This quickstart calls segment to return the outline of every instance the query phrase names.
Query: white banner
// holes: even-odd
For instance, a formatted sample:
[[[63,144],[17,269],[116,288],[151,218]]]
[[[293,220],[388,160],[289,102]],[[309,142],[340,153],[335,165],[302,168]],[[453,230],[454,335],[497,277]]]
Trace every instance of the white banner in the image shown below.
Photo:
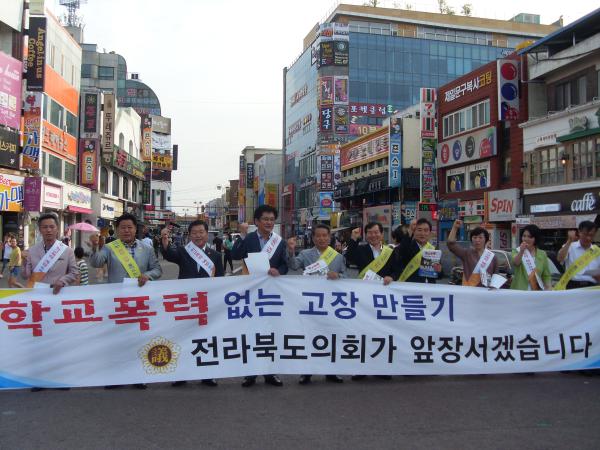
[[[0,290],[0,388],[29,387],[89,386],[230,377],[257,374],[473,374],[570,370],[600,367],[600,333],[598,291],[533,292],[405,283],[394,283],[386,288],[379,281],[329,280],[320,277],[284,276],[242,276],[232,277],[148,282],[144,287],[115,284],[64,288],[56,297],[48,289],[22,290]]]

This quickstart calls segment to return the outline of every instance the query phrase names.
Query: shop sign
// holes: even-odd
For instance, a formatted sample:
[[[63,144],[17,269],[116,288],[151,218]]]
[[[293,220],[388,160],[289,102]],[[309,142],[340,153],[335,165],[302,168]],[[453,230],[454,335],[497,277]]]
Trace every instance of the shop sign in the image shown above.
[[[503,121],[518,120],[520,106],[519,101],[519,68],[518,61],[510,59],[501,59],[497,61],[498,93],[498,114],[499,120]]]
[[[442,142],[438,144],[438,167],[450,166],[462,163],[475,161],[481,159],[493,156],[497,154],[496,132],[496,127],[492,126],[478,131]]]
[[[29,91],[43,91],[45,78],[46,52],[47,18],[43,17],[29,17],[29,32],[27,58],[25,62],[26,66],[26,89]]]
[[[491,186],[490,177],[490,161],[484,163],[472,165],[467,168],[469,175],[469,190],[483,189]]]
[[[354,164],[380,156],[387,155],[389,151],[389,136],[386,132],[385,134],[368,139],[357,144],[350,144],[351,146],[341,149],[341,164],[342,168],[350,164]]]
[[[486,193],[487,199],[488,220],[492,222],[503,221],[513,221],[520,212],[519,203],[519,189],[513,188]]]
[[[15,169],[19,169],[19,133],[4,128],[0,128],[0,165]]]
[[[576,199],[571,202],[571,211],[576,212],[587,212],[592,211],[596,209],[596,200],[593,193],[589,192],[585,193],[581,199]]]
[[[561,216],[548,216],[534,217],[531,222],[536,225],[542,229],[558,229],[573,228],[577,228],[577,221],[576,216],[572,215],[565,215]]]
[[[556,144],[556,139],[557,135],[555,131],[551,133],[539,136],[536,136],[535,141],[535,143],[536,147],[540,147],[553,145]]]
[[[484,216],[485,208],[485,204],[483,199],[479,200],[465,201],[459,201],[459,217],[476,216]]]
[[[21,77],[22,71],[22,62],[0,51],[0,125],[5,125],[15,129],[20,129],[20,123],[22,103],[21,97],[22,95]]]
[[[545,204],[531,205],[530,208],[530,212],[533,214],[544,213],[553,212],[557,212],[561,211],[561,204],[559,203],[556,203],[552,204]]]
[[[152,129],[153,125],[152,116],[144,116],[142,120],[143,123],[142,128],[142,148],[141,155],[143,161],[149,161],[152,156]]]
[[[109,199],[101,198],[100,209],[100,216],[103,218],[109,219],[113,219],[115,216],[115,203],[114,201]]]
[[[421,138],[436,138],[436,125],[435,121],[436,113],[436,89],[432,88],[420,88],[420,107],[421,129]]]
[[[83,130],[81,138],[98,138],[99,134],[99,94],[95,93],[83,93],[83,114],[82,119],[83,124],[82,126]]]
[[[26,95],[24,102],[24,136],[22,166],[23,169],[27,169],[40,170],[40,147],[41,135],[42,98],[43,94],[40,92],[33,92]]]
[[[97,175],[98,159],[99,139],[80,139],[80,184],[95,189],[97,185]]]
[[[492,71],[490,70],[486,72],[452,88],[445,92],[444,95],[445,102],[448,103],[453,101],[463,96],[467,93],[475,92],[480,89],[492,83]]]
[[[23,205],[25,210],[32,212],[37,212],[41,211],[41,201],[43,185],[42,184],[42,177],[26,177],[24,181],[24,200]]]
[[[444,200],[439,202],[438,203],[438,220],[443,220],[452,221],[458,219],[458,200]]]
[[[20,212],[23,210],[24,190],[24,177],[5,174],[0,174],[0,211]]]
[[[385,175],[384,177],[377,177],[370,180],[369,182],[367,191],[370,192],[375,192],[383,190],[388,188],[388,179]]]
[[[422,139],[422,150],[421,167],[422,171],[421,190],[421,201],[428,203],[435,202],[435,191],[436,193],[435,185],[436,181],[435,168],[435,153],[436,143],[435,139]]]
[[[569,123],[570,131],[571,133],[581,131],[587,130],[588,128],[588,117],[586,116],[576,116],[569,119]]]
[[[461,168],[450,169],[446,171],[446,192],[450,193],[461,192],[466,190],[466,167],[459,167]]]
[[[406,224],[406,225],[410,224],[412,220],[416,219],[417,203],[419,202],[413,201],[404,201],[401,206],[401,220],[402,224]]]
[[[115,96],[111,93],[104,93],[103,118],[102,155],[104,160],[108,165],[113,157],[114,143],[115,103]]]
[[[124,206],[123,202],[119,201],[114,201],[114,214],[115,218],[117,218],[121,216],[124,212]]]
[[[62,188],[59,186],[55,186],[44,183],[43,207],[46,207],[56,209],[62,209]]]
[[[308,94],[308,85],[306,84],[303,86],[290,97],[290,108],[294,106],[304,97]]]
[[[91,191],[88,189],[76,186],[68,185],[63,186],[64,202],[65,207],[70,205],[88,209],[91,209]]]
[[[134,157],[128,153],[120,149],[118,149],[113,152],[113,165],[117,168],[135,177],[140,179],[144,179],[145,166],[143,162]]]
[[[518,215],[515,219],[515,223],[518,225],[528,225],[532,223],[533,216],[529,215]]]

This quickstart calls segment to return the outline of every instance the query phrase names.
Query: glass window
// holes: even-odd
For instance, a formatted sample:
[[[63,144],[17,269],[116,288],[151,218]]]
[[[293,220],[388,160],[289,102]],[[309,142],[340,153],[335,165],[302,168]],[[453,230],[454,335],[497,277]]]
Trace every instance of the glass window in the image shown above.
[[[133,202],[137,202],[138,200],[138,185],[136,181],[134,179],[132,182],[132,186],[131,199]]]
[[[133,142],[131,139],[129,142],[128,148],[129,154],[133,155],[133,149],[134,151]]]
[[[76,183],[77,182],[76,175],[76,165],[70,163],[65,161],[65,181],[72,183]]]
[[[63,123],[62,125],[62,120],[63,108],[58,103],[51,99],[50,100],[50,123],[62,129]]]
[[[102,193],[108,194],[108,172],[107,168],[103,167],[101,167],[100,172],[100,189]]]
[[[49,99],[47,95],[43,93],[42,108],[43,112],[42,112],[44,120],[49,121]]]
[[[586,103],[587,99],[587,79],[585,76],[581,76],[583,77],[578,78],[577,83],[578,102],[577,104],[581,105]]]
[[[66,112],[66,132],[73,136],[77,136],[78,123],[77,118],[77,117],[69,112],[70,111],[65,110]]]
[[[55,156],[51,154],[48,154],[49,159],[49,163],[48,172],[49,176],[59,179],[62,179],[62,159]]]
[[[120,179],[119,175],[115,172],[113,172],[112,183],[112,195],[118,197],[119,195],[119,185]]]
[[[101,79],[114,79],[114,67],[102,66],[98,66],[98,78]]]
[[[123,198],[125,199],[129,199],[129,180],[127,177],[123,177]]]
[[[597,138],[595,142],[595,174],[596,178],[600,178],[600,138]]]
[[[123,150],[124,150],[125,146],[124,144],[125,140],[124,135],[125,134],[121,133],[119,135],[119,148]]]

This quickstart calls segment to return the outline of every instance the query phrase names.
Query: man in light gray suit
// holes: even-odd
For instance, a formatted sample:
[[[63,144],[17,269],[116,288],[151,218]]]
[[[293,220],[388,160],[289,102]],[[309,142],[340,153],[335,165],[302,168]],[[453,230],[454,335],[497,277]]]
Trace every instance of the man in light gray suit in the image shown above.
[[[130,277],[137,272],[138,286],[144,286],[148,280],[157,280],[162,274],[162,269],[155,255],[153,248],[146,245],[141,241],[136,239],[137,225],[137,219],[133,214],[125,213],[116,219],[116,230],[118,239],[104,246],[99,245],[99,236],[93,236],[90,240],[92,251],[90,258],[91,266],[98,268],[108,264],[108,283],[120,283],[125,278]],[[147,389],[146,383],[133,384],[137,389]],[[120,386],[110,385],[105,389],[112,389]],[[116,256],[121,249],[121,257]]]
[[[292,270],[304,269],[304,275],[326,275],[328,279],[335,280],[344,277],[345,268],[345,264],[343,256],[330,247],[331,235],[329,226],[322,224],[318,224],[313,229],[313,242],[315,247],[301,251],[298,256],[295,256],[296,238],[291,238],[287,240],[288,258],[287,264]],[[342,383],[343,379],[339,376],[335,375],[327,375],[326,380],[330,382]],[[305,385],[311,382],[311,375],[302,375],[299,380],[299,383]]]
[[[103,246],[99,246],[99,236],[93,236],[90,241],[92,252],[90,256],[90,262],[93,267],[101,267],[106,263],[108,266],[108,283],[118,283],[122,282],[124,278],[131,277],[121,260],[118,258],[113,245],[118,245],[122,244],[131,256],[139,269],[140,275],[137,277],[139,286],[143,286],[148,280],[157,280],[162,274],[162,269],[155,255],[154,250],[135,238],[137,229],[137,221],[136,216],[126,213],[116,219],[116,230],[118,239],[115,241]]]

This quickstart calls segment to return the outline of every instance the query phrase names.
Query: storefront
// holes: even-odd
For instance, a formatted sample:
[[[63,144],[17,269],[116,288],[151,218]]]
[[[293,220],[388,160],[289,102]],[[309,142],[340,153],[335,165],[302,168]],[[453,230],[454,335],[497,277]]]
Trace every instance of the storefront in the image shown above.
[[[0,176],[0,230],[1,234],[0,238],[2,243],[6,234],[11,233],[15,234],[18,238],[19,242],[23,242],[23,229],[22,225],[24,192],[24,177],[1,173]]]
[[[563,245],[566,240],[568,230],[577,228],[582,221],[595,221],[600,213],[600,186],[595,188],[566,191],[557,191],[550,193],[528,195],[524,196],[524,214],[532,216],[531,222],[542,229],[544,238],[544,248],[556,251]]]
[[[91,207],[92,201],[92,195],[89,189],[79,186],[66,183],[63,187],[64,221],[66,230],[68,226],[84,221],[86,219],[91,221],[91,215],[94,213]],[[80,232],[70,233],[67,230],[64,234],[70,237],[74,247],[81,246],[84,241],[88,238]]]

